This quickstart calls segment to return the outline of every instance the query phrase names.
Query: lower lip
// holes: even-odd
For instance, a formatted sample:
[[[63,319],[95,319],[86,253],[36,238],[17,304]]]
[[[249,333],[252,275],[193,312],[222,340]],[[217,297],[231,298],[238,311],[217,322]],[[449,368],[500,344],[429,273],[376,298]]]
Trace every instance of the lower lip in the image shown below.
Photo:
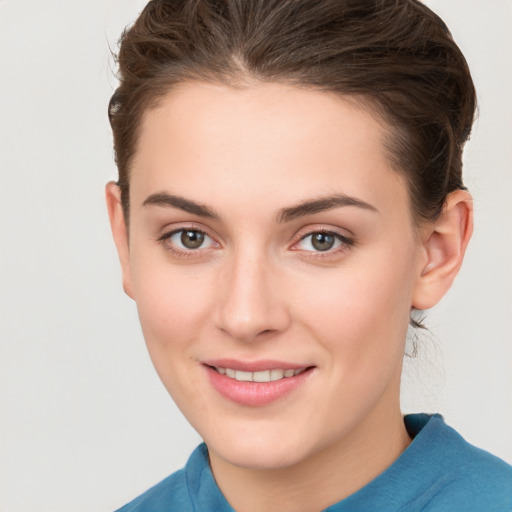
[[[296,376],[284,378],[276,381],[266,382],[262,383],[258,382],[249,382],[239,381],[221,374],[209,366],[204,366],[207,370],[210,381],[215,389],[224,397],[238,404],[254,407],[264,406],[280,399],[284,397],[303,384],[310,375],[312,368],[306,370]]]

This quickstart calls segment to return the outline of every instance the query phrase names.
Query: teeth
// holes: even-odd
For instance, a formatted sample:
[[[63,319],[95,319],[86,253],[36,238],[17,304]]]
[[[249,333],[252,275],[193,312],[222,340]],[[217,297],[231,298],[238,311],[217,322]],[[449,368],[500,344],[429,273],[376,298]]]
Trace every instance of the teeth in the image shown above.
[[[275,381],[298,375],[307,369],[306,368],[296,369],[289,369],[285,370],[281,369],[276,369],[253,372],[244,371],[221,367],[215,367],[218,373],[237,380],[245,382],[258,382],[262,383]]]
[[[269,370],[267,370],[263,371],[253,372],[252,376],[253,378],[252,380],[255,382],[269,382],[271,379],[271,374]]]
[[[236,370],[235,375],[235,379],[239,381],[249,381],[249,382],[253,381],[253,373],[251,372],[242,371]]]
[[[270,370],[270,380],[273,381],[282,379],[284,376],[284,370],[276,369],[272,369],[274,370]]]

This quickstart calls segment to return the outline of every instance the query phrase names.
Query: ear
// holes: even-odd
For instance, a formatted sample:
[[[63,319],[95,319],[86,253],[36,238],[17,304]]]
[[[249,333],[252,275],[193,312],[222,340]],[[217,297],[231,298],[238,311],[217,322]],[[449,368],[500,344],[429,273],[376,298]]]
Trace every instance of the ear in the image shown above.
[[[462,264],[465,252],[473,230],[473,202],[470,194],[464,190],[457,190],[448,195],[442,214],[434,223],[428,225],[422,234],[423,242],[423,248],[425,256],[413,293],[412,307],[419,310],[429,309],[439,302],[451,286]]]
[[[117,250],[121,266],[124,292],[133,299],[131,276],[130,256],[129,245],[128,231],[122,206],[120,188],[115,182],[109,182],[106,186],[106,200],[111,228],[114,240]]]

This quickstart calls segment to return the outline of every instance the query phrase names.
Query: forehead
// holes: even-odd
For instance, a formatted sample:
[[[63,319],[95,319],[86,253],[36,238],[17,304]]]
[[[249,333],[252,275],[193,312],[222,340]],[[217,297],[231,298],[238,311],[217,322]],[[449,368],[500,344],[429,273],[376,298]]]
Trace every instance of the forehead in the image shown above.
[[[404,183],[387,158],[383,140],[387,128],[378,115],[373,113],[370,107],[355,100],[324,92],[306,90],[286,85],[262,83],[240,88],[201,83],[187,83],[180,86],[161,99],[157,107],[147,111],[142,120],[138,148],[134,158],[131,185],[134,204],[140,204],[148,194],[166,190],[185,195],[193,194],[194,198],[208,204],[213,200],[233,202],[246,201],[249,191],[268,202],[275,197],[276,209],[282,203],[289,203],[301,198],[336,192],[355,195],[368,202],[396,199],[397,186],[403,196]]]

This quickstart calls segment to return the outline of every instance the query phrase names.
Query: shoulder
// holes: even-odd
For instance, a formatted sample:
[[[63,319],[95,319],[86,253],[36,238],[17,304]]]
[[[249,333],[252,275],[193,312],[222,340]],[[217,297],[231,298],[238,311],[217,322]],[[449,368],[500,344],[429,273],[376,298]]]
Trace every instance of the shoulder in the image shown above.
[[[417,461],[421,464],[423,473],[426,479],[431,478],[430,484],[423,494],[416,498],[423,502],[422,511],[454,511],[463,509],[467,512],[474,511],[499,512],[512,511],[512,467],[497,457],[468,443],[460,434],[446,424],[440,416],[414,415],[413,421],[426,422],[418,434],[419,457]]]
[[[185,476],[185,471],[181,469],[166,478],[123,507],[117,510],[117,512],[160,512],[164,510],[171,512],[184,512],[192,510],[188,493]]]
[[[209,459],[207,447],[204,443],[197,447],[191,455],[184,469],[177,471],[117,511],[118,512],[193,512],[197,511],[234,512],[220,491],[213,477],[209,464]]]
[[[193,495],[201,491],[201,487],[208,486],[208,480],[209,468],[207,450],[205,444],[200,444],[191,455],[184,468],[172,474],[115,512],[186,512],[196,510]]]

